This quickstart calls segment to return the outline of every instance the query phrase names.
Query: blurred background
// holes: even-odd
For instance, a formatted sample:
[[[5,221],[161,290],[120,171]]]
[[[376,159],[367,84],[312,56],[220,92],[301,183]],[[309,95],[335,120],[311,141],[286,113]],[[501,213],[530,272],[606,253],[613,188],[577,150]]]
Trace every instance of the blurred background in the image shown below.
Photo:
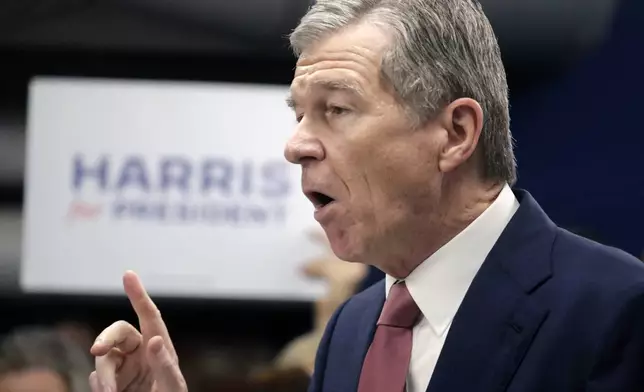
[[[192,391],[255,388],[302,391],[321,327],[331,310],[351,293],[378,278],[378,272],[347,266],[329,256],[322,240],[310,240],[307,202],[297,192],[297,173],[280,167],[281,145],[292,129],[291,116],[283,102],[295,63],[285,37],[310,5],[308,0],[5,0],[0,3],[0,115],[0,334],[7,335],[0,348],[0,376],[20,368],[49,367],[60,373],[84,371],[83,358],[97,332],[119,319],[136,322],[126,298],[119,292],[120,275],[127,267],[141,271],[168,323]],[[640,0],[481,0],[498,36],[509,79],[512,126],[519,167],[518,186],[528,190],[557,224],[640,257],[644,255],[644,132],[641,121],[644,86],[644,3]],[[189,223],[184,210],[180,223],[148,210],[154,206],[205,205],[210,199],[191,193],[189,203],[183,196],[154,194],[154,189],[109,201],[96,173],[121,165],[112,174],[115,187],[142,184],[147,175],[165,178],[179,190],[182,175],[224,158],[224,173],[240,173],[240,184],[256,177],[284,185],[281,202],[266,187],[263,195],[227,194],[225,209],[220,198],[205,224]],[[161,161],[172,174],[140,171]],[[47,345],[50,354],[31,348],[36,344]],[[39,351],[42,362],[35,361],[29,350]],[[56,368],[65,355],[67,368]],[[162,159],[169,154],[185,161]],[[253,202],[241,206],[241,197]]]

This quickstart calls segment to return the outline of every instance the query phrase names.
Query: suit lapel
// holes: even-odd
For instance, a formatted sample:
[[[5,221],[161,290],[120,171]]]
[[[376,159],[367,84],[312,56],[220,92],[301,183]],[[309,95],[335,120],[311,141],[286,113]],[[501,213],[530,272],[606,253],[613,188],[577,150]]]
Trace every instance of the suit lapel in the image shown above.
[[[547,317],[548,311],[530,295],[552,275],[549,253],[557,230],[529,194],[520,191],[517,195],[521,206],[488,256],[471,285],[453,321],[427,391],[433,392],[465,391],[472,392],[505,391],[540,327]]]
[[[344,335],[343,342],[345,349],[343,353],[344,358],[340,358],[343,368],[338,374],[344,374],[348,377],[343,380],[339,380],[343,387],[337,391],[357,391],[361,372],[364,359],[373,339],[378,319],[385,301],[385,287],[384,280],[368,290],[375,290],[375,298],[372,296],[363,297],[359,296],[353,298],[360,300],[352,303],[353,308],[347,313],[351,314],[355,314],[358,320],[358,327],[352,329],[353,333]]]
[[[469,391],[492,391],[503,390],[502,385],[508,383],[534,336],[547,315],[547,311],[530,302],[530,297],[523,294],[509,285],[501,283],[492,273],[486,273],[471,288],[453,322],[429,385],[428,392]],[[496,286],[496,289],[485,289]]]

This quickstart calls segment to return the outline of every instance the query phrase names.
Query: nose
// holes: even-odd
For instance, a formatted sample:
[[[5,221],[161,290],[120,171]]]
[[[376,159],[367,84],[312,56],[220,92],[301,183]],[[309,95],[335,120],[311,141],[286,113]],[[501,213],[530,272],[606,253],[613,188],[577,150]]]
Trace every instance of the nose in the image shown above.
[[[285,147],[284,154],[285,158],[291,163],[304,165],[307,161],[320,161],[324,159],[324,149],[321,141],[308,130],[306,128],[304,121],[298,124],[295,132],[288,141]]]

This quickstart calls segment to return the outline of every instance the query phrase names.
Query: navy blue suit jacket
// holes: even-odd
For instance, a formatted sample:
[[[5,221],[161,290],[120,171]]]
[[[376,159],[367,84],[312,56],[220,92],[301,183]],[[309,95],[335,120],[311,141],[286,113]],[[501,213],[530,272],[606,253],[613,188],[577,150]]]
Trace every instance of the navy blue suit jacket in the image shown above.
[[[520,207],[488,256],[472,283],[453,321],[428,388],[427,392],[471,392],[506,391],[520,392],[597,391],[617,392],[644,391],[644,264],[622,251],[607,247],[575,235],[556,226],[526,191],[515,191]],[[338,309],[328,324],[317,354],[315,369],[309,392],[353,392],[357,390],[363,360],[373,337],[375,326],[385,298],[385,285],[382,281],[353,297]]]

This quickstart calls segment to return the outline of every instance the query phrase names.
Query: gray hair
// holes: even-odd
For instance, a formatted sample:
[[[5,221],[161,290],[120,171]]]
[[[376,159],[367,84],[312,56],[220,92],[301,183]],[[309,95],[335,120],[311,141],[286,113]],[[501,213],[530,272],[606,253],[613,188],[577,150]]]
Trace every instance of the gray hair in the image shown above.
[[[516,177],[516,165],[510,128],[507,80],[498,44],[494,32],[479,3],[475,0],[319,0],[309,10],[289,37],[294,53],[299,56],[312,45],[351,24],[362,22],[374,23],[393,36],[393,40],[383,57],[381,69],[383,78],[389,82],[404,105],[411,113],[418,126],[434,117],[448,104],[458,98],[468,97],[480,102],[484,116],[484,123],[479,147],[482,151],[483,161],[482,175],[487,179],[502,180],[514,184]]]
[[[93,369],[92,362],[89,356],[77,342],[54,329],[30,327],[17,330],[4,338],[0,344],[0,376],[7,373],[35,369],[46,369],[55,372],[63,378],[67,384],[70,392],[90,392],[88,377]]]

